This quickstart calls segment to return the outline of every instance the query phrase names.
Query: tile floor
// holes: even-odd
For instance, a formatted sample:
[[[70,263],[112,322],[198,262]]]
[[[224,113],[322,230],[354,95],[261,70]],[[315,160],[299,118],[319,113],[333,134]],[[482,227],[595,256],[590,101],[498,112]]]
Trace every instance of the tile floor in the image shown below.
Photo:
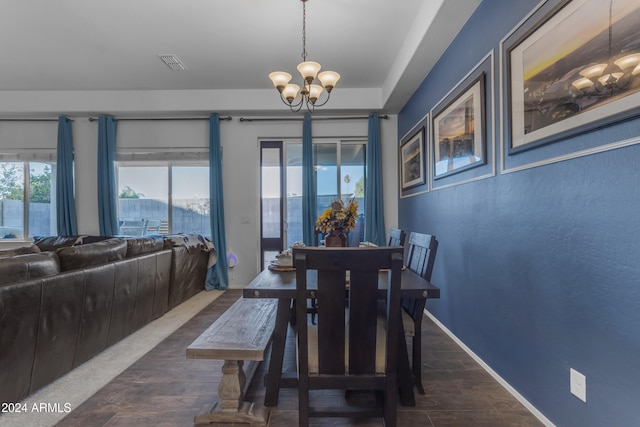
[[[224,294],[63,419],[56,425],[65,427],[166,426],[192,426],[194,416],[216,397],[222,361],[185,359],[185,348],[242,294],[240,290],[230,290]],[[542,424],[461,349],[429,319],[425,317],[423,328],[423,380],[425,395],[416,394],[416,407],[398,407],[398,427],[484,426],[490,427],[511,426],[541,426]],[[278,406],[271,409],[269,427],[291,427],[297,425],[297,398],[295,389],[282,389]],[[260,365],[245,399],[262,403],[264,366]],[[339,419],[315,420],[313,425],[354,426],[382,426],[381,420],[357,422]],[[295,370],[295,354],[291,345],[285,360],[284,370]],[[339,399],[343,396],[327,394],[322,398]]]

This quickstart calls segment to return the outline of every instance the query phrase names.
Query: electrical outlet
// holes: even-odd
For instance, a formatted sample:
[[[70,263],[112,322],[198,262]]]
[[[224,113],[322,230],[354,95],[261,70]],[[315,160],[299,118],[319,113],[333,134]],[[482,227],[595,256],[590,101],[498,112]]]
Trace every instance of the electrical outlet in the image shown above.
[[[586,376],[575,370],[570,368],[570,392],[581,400],[586,403]]]

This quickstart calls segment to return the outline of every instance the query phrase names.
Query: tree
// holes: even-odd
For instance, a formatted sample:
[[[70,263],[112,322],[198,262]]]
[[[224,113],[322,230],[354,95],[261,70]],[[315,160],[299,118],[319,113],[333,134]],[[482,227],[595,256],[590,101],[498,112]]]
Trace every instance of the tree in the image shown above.
[[[8,162],[6,163],[2,163],[0,167],[0,199],[11,200],[24,200],[23,181],[22,169],[16,163]]]
[[[357,197],[364,197],[364,193],[365,179],[363,175],[356,183],[355,186],[354,196]]]
[[[42,174],[37,175],[33,174],[33,170],[30,178],[31,184],[30,198],[30,202],[35,203],[51,203],[51,171],[49,166],[45,166]]]
[[[120,191],[119,198],[124,199],[136,199],[143,198],[145,194],[139,193],[138,193],[130,187],[128,186],[124,186],[122,190]]]

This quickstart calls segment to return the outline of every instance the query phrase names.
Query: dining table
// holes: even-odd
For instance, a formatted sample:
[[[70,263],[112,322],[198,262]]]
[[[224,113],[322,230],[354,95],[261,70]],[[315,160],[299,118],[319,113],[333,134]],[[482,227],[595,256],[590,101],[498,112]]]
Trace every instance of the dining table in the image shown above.
[[[273,298],[278,300],[275,325],[272,340],[271,354],[266,379],[265,406],[277,406],[280,387],[297,387],[297,376],[295,372],[283,372],[282,369],[292,304],[296,296],[296,272],[292,267],[282,269],[266,269],[259,273],[243,290],[243,298]],[[416,273],[404,267],[401,276],[401,299],[419,299],[440,298],[440,289]],[[414,384],[413,374],[409,364],[409,358],[406,343],[402,332],[399,347],[399,355],[398,378],[400,403],[405,406],[415,406],[415,397],[413,392]],[[379,273],[378,287],[380,299],[384,299],[386,294],[388,271],[382,269]],[[315,282],[315,271],[308,271],[307,280],[311,283]],[[313,298],[313,283],[310,287],[310,298]],[[348,292],[347,286],[344,292]]]

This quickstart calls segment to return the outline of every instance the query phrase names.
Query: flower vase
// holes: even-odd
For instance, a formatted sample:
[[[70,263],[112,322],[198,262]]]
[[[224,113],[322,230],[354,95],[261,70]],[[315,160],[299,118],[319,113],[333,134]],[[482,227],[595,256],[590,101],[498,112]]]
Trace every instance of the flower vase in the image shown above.
[[[347,239],[345,233],[341,230],[331,230],[325,237],[325,247],[346,247]]]

